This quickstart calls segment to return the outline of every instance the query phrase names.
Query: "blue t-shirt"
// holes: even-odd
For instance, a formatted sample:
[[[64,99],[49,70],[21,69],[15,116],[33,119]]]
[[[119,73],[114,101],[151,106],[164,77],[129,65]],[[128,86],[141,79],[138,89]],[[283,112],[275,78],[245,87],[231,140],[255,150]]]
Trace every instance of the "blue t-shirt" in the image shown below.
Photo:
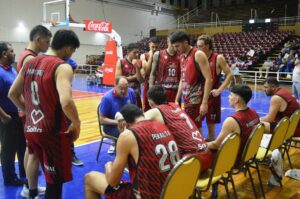
[[[6,112],[18,112],[18,110],[17,108],[8,97],[8,93],[11,86],[16,78],[17,74],[16,70],[15,69],[12,65],[7,68],[7,69],[0,65],[0,107]]]
[[[114,89],[109,90],[102,98],[99,109],[100,113],[107,117],[114,120],[116,112],[119,112],[123,106],[124,106],[127,104],[136,104],[136,99],[135,97],[134,90],[130,88],[128,90],[128,94],[124,98],[120,98],[120,97],[114,95]]]

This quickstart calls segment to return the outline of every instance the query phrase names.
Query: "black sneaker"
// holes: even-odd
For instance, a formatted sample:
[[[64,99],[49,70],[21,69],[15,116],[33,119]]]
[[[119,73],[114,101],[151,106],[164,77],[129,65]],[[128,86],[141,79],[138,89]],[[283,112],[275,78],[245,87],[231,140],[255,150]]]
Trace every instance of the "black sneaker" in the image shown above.
[[[75,154],[72,159],[72,164],[75,166],[82,166],[84,164],[83,161],[79,160],[76,156]]]
[[[22,186],[26,183],[24,181],[16,177],[14,177],[14,178],[10,180],[4,181],[4,185],[9,186]]]

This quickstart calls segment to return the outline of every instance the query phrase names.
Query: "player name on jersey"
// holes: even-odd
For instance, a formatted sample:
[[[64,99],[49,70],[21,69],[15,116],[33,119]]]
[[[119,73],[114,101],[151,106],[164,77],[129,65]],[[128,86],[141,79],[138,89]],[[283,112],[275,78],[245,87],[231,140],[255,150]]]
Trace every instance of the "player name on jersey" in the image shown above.
[[[152,139],[154,140],[158,140],[169,136],[172,134],[168,131],[164,131],[164,132],[153,134],[152,135]]]

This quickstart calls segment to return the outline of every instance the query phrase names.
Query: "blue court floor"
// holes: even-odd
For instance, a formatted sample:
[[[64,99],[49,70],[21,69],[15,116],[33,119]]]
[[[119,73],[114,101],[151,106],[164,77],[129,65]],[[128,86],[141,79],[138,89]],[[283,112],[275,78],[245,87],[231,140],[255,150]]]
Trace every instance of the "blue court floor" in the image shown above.
[[[83,167],[77,167],[73,166],[73,180],[65,184],[63,190],[63,199],[80,199],[84,198],[84,175],[89,172],[93,170],[103,172],[105,163],[114,160],[114,155],[107,155],[108,146],[103,144],[102,150],[100,155],[100,159],[98,163],[96,161],[96,156],[99,144],[99,142],[94,142],[85,145],[77,146],[75,149],[78,158],[85,162]],[[264,92],[260,91],[253,91],[253,96],[250,102],[249,101],[249,106],[255,109],[261,117],[268,112],[270,98],[266,96]],[[21,187],[4,186],[3,181],[2,174],[0,170],[0,199],[17,199],[22,198],[20,194],[23,188]],[[76,77],[73,82],[73,89],[76,90],[94,92],[98,92],[100,93],[105,92],[110,88],[98,86],[87,86],[84,78]],[[225,90],[222,94],[222,121],[224,121],[228,116],[234,112],[233,108],[229,107],[228,99],[229,91]],[[39,178],[39,184],[44,186],[45,184],[44,176],[42,174]],[[216,126],[216,137],[221,129],[221,123]],[[129,173],[124,172],[123,179],[129,180]],[[206,137],[207,131],[207,127],[204,121],[203,130]]]

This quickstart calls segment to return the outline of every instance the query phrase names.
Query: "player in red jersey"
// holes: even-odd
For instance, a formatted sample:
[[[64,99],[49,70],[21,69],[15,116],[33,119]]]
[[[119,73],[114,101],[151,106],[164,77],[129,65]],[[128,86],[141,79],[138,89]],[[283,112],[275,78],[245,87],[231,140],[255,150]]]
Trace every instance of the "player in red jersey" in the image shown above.
[[[159,44],[160,42],[157,37],[151,37],[149,40],[149,52],[147,52],[143,54],[140,56],[140,60],[142,61],[142,68],[141,73],[143,76],[144,80],[143,99],[143,111],[145,112],[150,109],[150,107],[147,98],[147,92],[149,88],[149,78],[153,61],[153,57],[154,53],[158,50]]]
[[[46,52],[50,45],[50,41],[53,34],[45,27],[41,25],[37,25],[31,30],[30,35],[30,41],[26,49],[22,53],[19,59],[17,65],[17,69],[19,73],[26,62],[37,56],[41,51],[42,53]],[[38,187],[38,158],[34,155],[33,150],[26,147],[24,159],[24,163],[28,184],[24,185],[21,195],[23,197],[29,197],[29,192],[31,189],[34,193],[38,189],[39,196],[40,195],[44,194],[46,188],[42,187]],[[25,124],[25,120],[24,113],[20,112],[20,116],[24,119],[23,120]]]
[[[222,128],[220,133],[217,138],[213,141],[208,143],[208,147],[213,150],[218,150],[222,142],[228,134],[236,132],[240,134],[241,139],[241,143],[239,151],[239,154],[237,158],[236,165],[240,162],[242,152],[247,141],[252,131],[256,126],[256,125],[260,123],[258,113],[257,115],[256,111],[248,107],[247,104],[250,100],[252,96],[252,91],[248,86],[244,85],[235,85],[231,90],[229,97],[229,102],[230,106],[234,108],[235,112],[223,122]]]
[[[13,85],[9,93],[10,98],[20,109],[26,113],[26,120],[24,129],[28,144],[38,158],[45,174],[47,184],[46,187],[45,198],[61,198],[62,194],[62,183],[72,180],[71,165],[71,160],[72,156],[70,148],[73,141],[78,139],[80,131],[80,122],[75,104],[72,98],[72,83],[73,71],[71,65],[64,63],[73,54],[80,44],[77,35],[71,30],[58,30],[55,34],[51,45],[51,49],[47,54],[38,56],[30,60],[25,64]],[[71,121],[71,125],[67,126],[67,118]],[[34,198],[31,194],[29,198]]]
[[[201,51],[194,48],[190,45],[190,40],[188,35],[185,32],[179,31],[171,34],[170,40],[176,51],[182,53],[181,64],[181,78],[176,98],[176,102],[179,103],[182,93],[184,102],[184,107],[185,111],[195,123],[199,129],[202,134],[202,122],[201,118],[207,113],[208,107],[208,102],[209,94],[211,90],[212,83],[211,78],[211,74],[207,58],[205,54]]]
[[[169,172],[180,158],[180,154],[174,138],[167,127],[161,122],[146,120],[141,110],[136,105],[128,104],[121,109],[121,112],[127,124],[127,129],[121,133],[118,139],[116,157],[114,161],[106,163],[105,168],[105,174],[95,171],[91,172],[85,176],[85,197],[91,199],[98,199],[100,196],[105,194],[106,198],[115,199],[124,198],[128,199],[135,198],[159,198],[164,182]],[[130,183],[120,183],[121,176],[127,164],[128,164],[130,175]]]
[[[151,109],[145,113],[145,117],[149,119],[159,121],[165,124],[170,130],[178,146],[179,152],[183,155],[194,154],[198,154],[202,164],[201,165],[202,172],[206,171],[210,167],[213,158],[212,153],[208,148],[205,140],[198,130],[197,127],[187,114],[175,103],[168,103],[166,93],[163,87],[159,86],[152,86],[148,92],[148,98]]]
[[[264,87],[267,96],[272,96],[271,98],[269,112],[266,116],[260,118],[260,121],[264,123],[266,128],[265,129],[267,133],[272,133],[276,126],[279,121],[284,117],[290,117],[294,112],[295,111],[300,109],[300,105],[298,103],[296,98],[287,90],[279,87],[279,83],[276,78],[270,77],[265,80]],[[294,136],[300,136],[300,121],[296,130]]]
[[[155,85],[159,85],[163,87],[165,90],[167,97],[167,101],[170,102],[175,102],[176,94],[177,96],[178,87],[180,79],[180,53],[176,52],[172,45],[170,41],[170,35],[167,40],[167,45],[168,45],[167,49],[158,51],[154,53],[150,78],[149,81],[149,85],[150,87],[155,84]]]
[[[208,107],[208,111],[205,116],[208,129],[208,135],[207,140],[215,140],[215,124],[221,122],[221,94],[224,89],[230,84],[232,77],[231,71],[223,55],[215,53],[213,49],[213,45],[211,37],[207,35],[202,35],[198,37],[197,44],[197,48],[205,53],[208,58],[209,64],[211,70],[212,80],[212,89],[208,101],[209,106]],[[220,82],[221,74],[222,70],[226,76],[226,77],[222,84]]]
[[[127,47],[127,54],[125,58],[117,62],[116,69],[116,77],[121,76],[127,77],[126,78],[128,82],[128,86],[134,90],[138,108],[139,107],[142,108],[141,96],[140,89],[140,82],[142,82],[141,69],[142,65],[141,61],[137,59],[137,56],[139,49],[138,45],[134,43],[130,43]]]

